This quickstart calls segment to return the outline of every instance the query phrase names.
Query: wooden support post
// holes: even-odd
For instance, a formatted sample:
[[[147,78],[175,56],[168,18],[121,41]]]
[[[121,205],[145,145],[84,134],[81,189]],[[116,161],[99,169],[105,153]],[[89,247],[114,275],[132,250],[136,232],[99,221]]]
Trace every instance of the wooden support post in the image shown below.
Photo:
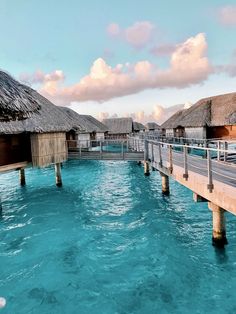
[[[163,173],[161,171],[160,173],[162,180],[162,192],[164,195],[168,195],[170,194],[169,183],[169,177]]]
[[[173,169],[173,158],[172,145],[169,145],[169,170],[172,175]]]
[[[184,159],[184,171],[183,178],[185,178],[185,180],[188,180],[188,170],[187,155],[187,149],[188,149],[186,145],[183,147]]]
[[[122,158],[124,161],[124,141],[122,141],[121,148]]]
[[[130,151],[129,150],[129,139],[127,139],[126,144],[126,152]]]
[[[63,186],[62,185],[61,168],[61,167],[60,163],[56,163],[55,165],[55,169],[56,185],[59,187]]]
[[[81,142],[79,140],[79,150],[80,158],[82,153],[81,150]]]
[[[150,175],[149,162],[148,161],[144,161],[144,174],[145,176],[149,176]]]
[[[20,168],[19,171],[19,176],[20,184],[21,186],[25,186],[26,182],[25,179],[25,169],[24,168]]]
[[[226,236],[226,228],[225,215],[224,217],[225,210],[211,202],[208,202],[208,206],[209,208],[212,212],[213,225],[212,242],[213,246],[220,247],[224,247],[228,242]]]
[[[208,177],[208,183],[207,187],[210,193],[212,193],[213,187],[214,189],[212,174],[212,163],[211,156],[211,152],[208,148],[207,153],[207,161]]]

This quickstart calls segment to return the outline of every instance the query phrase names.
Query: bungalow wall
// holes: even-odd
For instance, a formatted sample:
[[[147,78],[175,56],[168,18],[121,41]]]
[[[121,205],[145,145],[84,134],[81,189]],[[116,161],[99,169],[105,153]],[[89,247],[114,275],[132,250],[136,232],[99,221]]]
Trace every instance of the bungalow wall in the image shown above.
[[[91,138],[90,137],[90,133],[78,133],[78,141],[80,141],[80,144],[82,148],[86,148],[90,147],[90,142]]]
[[[96,135],[96,140],[104,140],[105,139],[105,135],[104,132],[97,132]]]
[[[59,132],[55,133],[49,133],[37,134],[35,133],[30,135],[31,142],[32,162],[33,166],[37,166],[41,167],[49,165],[53,163],[60,163],[67,160],[66,134],[63,132]]]
[[[185,128],[185,137],[187,138],[204,139],[206,138],[206,128],[204,127],[187,127],[189,128]]]
[[[127,139],[128,135],[130,135],[129,133],[125,133],[117,134],[118,133],[112,134],[110,133],[106,135],[105,138],[108,139]]]
[[[174,129],[165,129],[165,133],[166,137],[174,137]]]
[[[207,134],[208,138],[214,138],[231,139],[236,139],[236,125],[228,125],[230,126],[225,126],[209,127],[207,130]]]
[[[25,133],[20,133],[22,134],[8,135],[0,135],[0,166],[26,161],[31,162],[31,152],[30,139],[30,135]]]

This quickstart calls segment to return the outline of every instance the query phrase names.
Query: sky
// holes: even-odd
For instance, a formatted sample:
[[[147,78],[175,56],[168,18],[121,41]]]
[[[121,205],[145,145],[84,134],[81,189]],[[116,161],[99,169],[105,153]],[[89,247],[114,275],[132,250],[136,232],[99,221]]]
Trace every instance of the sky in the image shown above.
[[[117,116],[131,116],[139,122],[155,121],[161,123],[177,110],[189,107],[201,98],[236,91],[236,1],[196,1],[174,0],[170,1],[148,0],[144,1],[134,0],[102,0],[98,1],[66,0],[0,0],[0,25],[1,33],[0,50],[1,68],[22,82],[29,85],[51,100],[55,105],[68,106],[82,114],[91,114],[100,119]]]

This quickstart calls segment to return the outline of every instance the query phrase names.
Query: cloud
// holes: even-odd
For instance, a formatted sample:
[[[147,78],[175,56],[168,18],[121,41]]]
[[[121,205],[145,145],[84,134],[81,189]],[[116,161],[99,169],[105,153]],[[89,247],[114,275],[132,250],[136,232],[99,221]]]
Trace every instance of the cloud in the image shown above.
[[[152,112],[147,114],[143,111],[140,111],[132,113],[128,113],[122,116],[130,117],[135,121],[145,124],[148,122],[156,122],[161,125],[166,120],[175,113],[180,110],[189,108],[192,104],[188,102],[186,104],[182,104],[171,106],[167,108],[163,107],[163,106],[158,104],[154,106]],[[118,117],[118,115],[116,114],[110,114],[107,112],[100,112],[97,116],[97,118],[101,121],[104,119]]]
[[[46,74],[40,70],[36,70],[33,74],[22,73],[19,78],[22,82],[33,84],[40,84],[40,83],[44,84],[48,82],[54,82],[63,81],[65,78],[63,71],[60,70],[56,70],[51,73],[47,74]]]
[[[109,24],[107,28],[107,32],[110,36],[114,37],[118,36],[121,32],[120,26],[119,25],[115,23],[110,23],[112,24]]]
[[[161,45],[152,47],[150,50],[150,53],[155,56],[169,56],[175,51],[176,47],[176,45],[170,44],[163,44]]]
[[[225,73],[231,77],[236,77],[236,63],[234,64],[232,63],[231,65],[231,63],[227,65],[220,65],[215,67],[215,72],[218,73]]]
[[[218,15],[219,20],[221,23],[222,24],[226,26],[236,26],[236,5],[228,5],[223,7],[219,10]]]
[[[123,40],[130,44],[132,46],[137,49],[140,49],[144,47],[149,43],[151,42],[154,33],[155,27],[151,22],[147,21],[140,21],[133,24],[133,25],[123,29],[117,24],[116,23],[112,23],[107,27],[107,31],[110,36],[115,38],[119,37]]]
[[[94,101],[103,102],[113,98],[134,94],[147,89],[164,88],[174,87],[177,88],[184,88],[191,85],[200,83],[207,79],[212,70],[212,68],[206,56],[207,48],[207,44],[204,33],[200,33],[194,37],[189,38],[184,42],[176,46],[175,50],[170,57],[170,63],[167,69],[161,69],[155,64],[151,63],[147,60],[140,61],[135,64],[118,64],[113,67],[109,66],[101,57],[94,61],[89,74],[85,76],[76,84],[69,86],[62,85],[64,75],[62,71],[56,71],[50,74],[43,74],[38,76],[38,72],[29,76],[32,82],[43,82],[39,90],[42,94],[58,104],[68,105],[73,102]]]

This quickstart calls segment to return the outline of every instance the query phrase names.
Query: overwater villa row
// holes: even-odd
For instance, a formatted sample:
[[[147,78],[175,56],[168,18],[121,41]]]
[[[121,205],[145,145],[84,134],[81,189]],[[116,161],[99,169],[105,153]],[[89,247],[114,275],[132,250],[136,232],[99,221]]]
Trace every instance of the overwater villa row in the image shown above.
[[[91,116],[79,114],[68,108],[56,106],[33,89],[18,82],[4,72],[0,72],[0,172],[19,169],[21,185],[25,185],[25,177],[24,168],[29,165],[36,167],[43,167],[54,164],[57,187],[62,185],[61,164],[68,159],[68,154],[74,158],[82,159],[129,160],[143,162],[145,174],[149,173],[149,164],[161,173],[164,195],[169,188],[169,176],[192,190],[197,201],[209,201],[213,214],[213,233],[217,243],[223,246],[226,242],[225,232],[224,209],[236,214],[236,203],[234,198],[236,186],[234,178],[221,182],[219,186],[213,182],[219,180],[213,174],[211,149],[206,147],[203,156],[206,160],[194,167],[196,168],[204,166],[203,174],[189,167],[188,149],[195,148],[182,145],[177,147],[161,141],[159,137],[172,138],[194,138],[195,140],[210,139],[232,140],[236,138],[236,93],[212,97],[201,100],[188,109],[177,112],[161,126],[154,123],[149,123],[145,126],[128,118],[122,118],[106,119],[101,122]],[[235,166],[231,164],[227,171],[226,166],[219,158],[215,161],[226,177],[230,171],[234,174]],[[109,147],[113,143],[121,145],[121,151],[103,151],[103,146]],[[235,151],[229,151],[225,145],[214,152],[220,156],[221,151],[225,156]],[[158,136],[154,142],[149,140],[148,135]],[[177,158],[181,164],[174,164],[173,155]],[[177,154],[179,149],[183,155]],[[222,186],[224,187],[222,195]]]

